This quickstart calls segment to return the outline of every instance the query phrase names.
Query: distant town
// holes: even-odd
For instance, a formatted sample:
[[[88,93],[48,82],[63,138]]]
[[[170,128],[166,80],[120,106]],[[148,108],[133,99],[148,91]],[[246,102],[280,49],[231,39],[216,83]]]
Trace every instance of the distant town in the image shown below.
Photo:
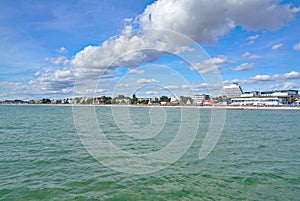
[[[137,97],[134,93],[131,98],[123,95],[118,95],[117,97],[103,96],[91,98],[92,97],[80,97],[60,99],[53,99],[45,98],[38,100],[31,100],[27,101],[21,100],[10,100],[0,101],[0,104],[70,104],[97,105],[108,105],[112,104],[121,105],[163,105],[161,106],[190,105],[209,106],[216,105],[239,106],[300,106],[300,99],[299,95],[298,90],[278,90],[256,91],[244,92],[237,82],[232,84],[224,87],[221,96],[216,97],[212,97],[207,94],[202,94],[194,95],[191,97],[184,96],[174,97],[163,96],[159,97],[147,98],[143,98]]]

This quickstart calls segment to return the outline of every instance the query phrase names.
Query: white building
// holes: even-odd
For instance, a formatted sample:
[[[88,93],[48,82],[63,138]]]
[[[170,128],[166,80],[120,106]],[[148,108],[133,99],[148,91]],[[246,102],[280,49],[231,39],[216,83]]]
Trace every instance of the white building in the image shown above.
[[[198,95],[194,95],[192,96],[192,100],[193,104],[202,105],[204,100],[208,100],[210,99],[209,95],[204,94],[200,94]]]
[[[283,105],[282,99],[281,99],[277,97],[241,97],[239,98],[235,98],[231,99],[231,105],[245,105],[262,106],[276,106]]]
[[[228,98],[232,98],[239,97],[243,94],[243,90],[242,89],[238,84],[239,83],[234,83],[228,86],[225,86],[223,87],[222,96],[226,96]]]
[[[295,103],[299,100],[299,95],[297,90],[273,90],[271,91],[264,91],[260,92],[258,91],[250,92],[246,92],[239,97],[232,98],[231,100],[231,104],[234,105],[259,105],[272,106],[276,106],[288,104]]]

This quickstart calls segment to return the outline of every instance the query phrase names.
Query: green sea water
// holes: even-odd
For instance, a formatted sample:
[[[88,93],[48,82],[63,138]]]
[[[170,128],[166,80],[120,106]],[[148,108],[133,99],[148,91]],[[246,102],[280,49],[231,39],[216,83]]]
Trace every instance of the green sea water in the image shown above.
[[[200,109],[201,123],[195,140],[186,153],[177,161],[169,167],[154,173],[137,175],[119,172],[115,171],[93,158],[84,147],[76,131],[73,119],[72,106],[8,106],[0,105],[0,200],[300,200],[300,137],[299,110],[227,110],[226,119],[223,132],[217,145],[207,158],[199,160],[199,150],[209,126],[211,110],[207,109]],[[180,108],[166,108],[166,113],[170,118],[163,133],[150,139],[133,141],[124,136],[114,122],[110,107],[96,107],[96,111],[99,124],[109,139],[122,149],[135,153],[146,153],[160,149],[171,141],[172,135],[179,128],[180,120]],[[149,124],[149,118],[142,118],[149,112],[149,108],[131,108],[132,120],[141,126]],[[167,138],[164,133],[168,133]]]

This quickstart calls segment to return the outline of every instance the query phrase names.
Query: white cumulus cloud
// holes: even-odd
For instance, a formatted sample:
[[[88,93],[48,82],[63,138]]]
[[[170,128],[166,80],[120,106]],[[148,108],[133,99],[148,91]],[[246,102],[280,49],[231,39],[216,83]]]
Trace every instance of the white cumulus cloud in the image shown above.
[[[74,85],[75,78],[74,73],[71,69],[65,68],[63,69],[55,70],[54,72],[50,71],[40,72],[35,73],[36,79],[34,80],[30,80],[28,84],[29,84],[32,90],[32,93],[40,94],[45,93],[68,93],[72,92],[72,89]]]
[[[284,74],[281,76],[285,79],[300,79],[300,73],[295,71],[290,71],[292,72]]]
[[[286,22],[293,18],[295,13],[299,11],[288,4],[279,4],[278,1],[270,0],[260,1],[262,0],[245,0],[241,1],[231,0],[216,0],[212,1],[202,0],[159,0],[146,8],[143,14],[139,15],[139,21],[143,27],[150,28],[168,29],[182,33],[192,38],[196,41],[202,43],[214,43],[219,38],[225,35],[237,26],[241,26],[245,29],[253,31],[260,29],[267,29],[274,30],[284,26],[285,22]]]
[[[56,58],[45,58],[46,61],[48,61],[53,64],[58,65],[66,65],[70,63],[70,61],[64,56],[60,56]]]
[[[289,4],[280,4],[280,2],[273,0],[245,0],[241,1],[231,0],[216,0],[212,1],[202,0],[158,0],[145,8],[147,9],[135,19],[126,19],[126,25],[122,31],[122,35],[104,42],[101,46],[88,46],[74,56],[71,62],[73,66],[77,68],[76,75],[84,76],[84,74],[91,76],[104,71],[108,68],[125,67],[131,68],[136,67],[142,63],[151,62],[158,59],[167,52],[172,53],[176,53],[179,51],[192,51],[186,42],[158,30],[154,33],[147,33],[147,28],[176,31],[189,37],[199,43],[214,43],[220,38],[227,34],[236,27],[239,26],[247,30],[255,31],[261,29],[275,30],[282,27],[285,23],[293,18],[298,10],[294,8]],[[142,29],[138,34],[132,32],[134,26]],[[262,57],[255,55],[251,55],[248,59],[257,59]],[[256,35],[251,38],[254,39],[258,37]],[[89,71],[93,71],[93,73],[88,74]]]
[[[144,35],[122,35],[118,37],[107,41],[106,41],[100,46],[88,46],[78,53],[75,56],[71,62],[73,66],[77,67],[77,74],[82,76],[91,69],[99,73],[106,71],[108,69],[113,69],[121,66],[131,68],[136,67],[142,63],[150,62],[158,59],[163,53],[159,51],[162,49],[170,49],[170,51],[174,51],[175,47],[166,47],[167,43],[159,40],[158,36],[151,37],[147,37]]]
[[[257,81],[273,81],[274,79],[275,78],[269,75],[261,75],[259,74],[253,77],[250,77],[250,80]]]

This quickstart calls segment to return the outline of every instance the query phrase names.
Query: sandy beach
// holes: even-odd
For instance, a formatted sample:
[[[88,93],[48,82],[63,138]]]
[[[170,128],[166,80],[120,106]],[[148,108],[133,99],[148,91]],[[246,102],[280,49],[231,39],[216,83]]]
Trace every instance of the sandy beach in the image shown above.
[[[245,110],[300,110],[300,106],[242,106],[222,105],[203,106],[195,105],[140,105],[126,105],[108,104],[104,105],[84,104],[2,104],[0,105],[13,106],[60,106],[58,107],[64,106],[68,106],[68,107],[72,106],[76,107],[81,106],[79,107],[85,106],[85,107],[89,106],[100,107],[153,107],[172,108],[188,108],[209,109],[224,109]]]

